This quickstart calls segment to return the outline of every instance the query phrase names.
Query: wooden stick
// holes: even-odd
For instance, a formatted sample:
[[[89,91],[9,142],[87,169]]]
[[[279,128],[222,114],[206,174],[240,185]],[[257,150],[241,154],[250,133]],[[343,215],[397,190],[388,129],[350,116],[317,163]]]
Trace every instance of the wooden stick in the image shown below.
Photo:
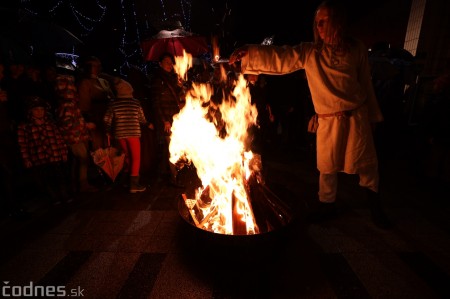
[[[204,227],[205,223],[214,215],[217,213],[217,206],[215,206],[213,210],[201,221],[199,225],[201,226],[199,227]]]
[[[189,207],[188,203],[187,203],[189,200],[183,192],[182,196],[187,207],[191,216],[191,217],[193,220],[196,226],[196,227],[201,228],[201,226],[199,226],[199,223],[196,217],[193,209]]]

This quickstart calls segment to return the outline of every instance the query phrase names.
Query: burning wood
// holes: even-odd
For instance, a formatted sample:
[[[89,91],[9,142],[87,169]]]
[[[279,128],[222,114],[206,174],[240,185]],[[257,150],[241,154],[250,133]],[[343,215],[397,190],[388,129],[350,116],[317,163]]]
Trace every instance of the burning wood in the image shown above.
[[[248,198],[248,205],[249,209],[244,214],[239,207],[239,202],[236,196],[231,195],[231,211],[232,235],[247,235],[263,233],[272,231],[288,225],[292,220],[292,214],[290,209],[276,194],[272,192],[262,180],[261,171],[254,171],[250,177],[245,182],[245,191]],[[209,186],[203,190],[198,199],[188,199],[186,194],[182,194],[185,206],[189,212],[190,219],[197,228],[213,232],[222,233],[219,231],[215,231],[211,225],[207,223],[218,216],[218,206],[210,207],[213,201],[209,196],[211,189]],[[261,170],[260,160],[260,156],[255,156],[255,161],[253,161],[254,169]],[[247,229],[247,216],[254,220],[255,224],[252,231]]]
[[[251,104],[250,91],[242,74],[233,83],[232,93],[215,107],[220,113],[210,115],[209,104],[213,89],[207,84],[192,84],[192,88],[186,95],[186,102],[179,114],[175,115],[172,126],[171,141],[169,148],[171,163],[183,161],[194,164],[202,186],[198,188],[192,198],[183,195],[183,200],[196,227],[216,233],[225,234],[250,235],[269,231],[282,225],[289,221],[290,215],[281,202],[265,185],[261,173],[261,161],[259,156],[246,149],[245,145],[248,138],[247,133],[250,126],[256,125],[257,109]],[[184,72],[187,68],[182,68],[183,61],[178,58],[176,63]],[[218,129],[216,115],[220,115],[220,123],[224,125]],[[185,64],[190,65],[191,61],[187,56]]]

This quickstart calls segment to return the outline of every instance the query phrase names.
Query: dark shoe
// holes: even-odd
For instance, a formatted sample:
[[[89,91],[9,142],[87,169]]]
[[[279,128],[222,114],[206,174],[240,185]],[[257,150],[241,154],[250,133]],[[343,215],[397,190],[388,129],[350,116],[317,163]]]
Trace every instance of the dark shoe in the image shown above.
[[[366,189],[366,192],[369,204],[369,208],[371,213],[372,222],[373,222],[375,226],[381,229],[389,229],[393,227],[393,224],[389,219],[385,213],[383,208],[382,207],[381,200],[379,194],[369,189]]]
[[[146,190],[146,187],[138,184],[131,186],[129,190],[130,193],[134,193],[143,192]]]
[[[336,202],[327,203],[323,202],[319,202],[319,203],[315,211],[312,212],[309,216],[309,222],[313,223],[317,223],[327,221],[337,217],[338,213],[337,212]]]
[[[130,187],[129,192],[132,193],[142,192],[146,190],[146,187],[139,184],[139,176],[130,176]]]

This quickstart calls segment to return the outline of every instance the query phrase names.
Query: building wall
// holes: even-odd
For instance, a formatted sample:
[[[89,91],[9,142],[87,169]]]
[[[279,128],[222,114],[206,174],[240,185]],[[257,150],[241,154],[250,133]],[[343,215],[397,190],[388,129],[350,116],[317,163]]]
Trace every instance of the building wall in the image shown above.
[[[405,39],[404,48],[416,56],[416,62],[419,69],[419,75],[423,77],[431,77],[439,74],[450,57],[450,2],[446,0],[413,0]]]

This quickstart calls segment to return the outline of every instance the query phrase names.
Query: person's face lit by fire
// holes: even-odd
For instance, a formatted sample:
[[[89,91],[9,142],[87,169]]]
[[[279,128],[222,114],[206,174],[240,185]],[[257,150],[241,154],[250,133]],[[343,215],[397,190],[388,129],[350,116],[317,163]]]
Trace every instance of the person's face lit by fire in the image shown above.
[[[333,29],[331,25],[329,13],[329,9],[327,7],[323,7],[319,9],[318,10],[315,17],[315,22],[318,34],[325,44],[332,44],[334,37],[335,30]]]
[[[161,68],[167,72],[172,72],[174,68],[172,60],[170,57],[164,57],[159,63]]]
[[[89,62],[88,61],[89,71],[90,75],[94,76],[98,76],[101,72],[102,68],[101,62],[97,60],[93,60]]]
[[[31,114],[33,118],[37,119],[41,119],[44,118],[45,114],[45,108],[43,107],[33,107],[31,110]]]

